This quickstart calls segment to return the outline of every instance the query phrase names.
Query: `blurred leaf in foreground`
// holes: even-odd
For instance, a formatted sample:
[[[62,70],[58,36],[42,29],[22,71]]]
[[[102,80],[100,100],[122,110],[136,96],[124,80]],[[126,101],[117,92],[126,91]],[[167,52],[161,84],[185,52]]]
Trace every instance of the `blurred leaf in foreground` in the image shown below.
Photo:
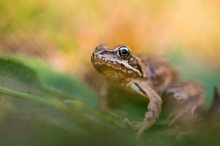
[[[31,69],[14,60],[4,59],[6,58],[0,58],[0,80],[1,78],[0,87],[0,112],[1,110],[0,119],[0,129],[1,127],[0,137],[1,145],[50,145],[64,145],[68,144],[75,145],[103,145],[106,141],[110,145],[116,144],[119,145],[128,145],[127,141],[123,140],[128,136],[122,135],[120,130],[113,125],[106,123],[104,119],[105,116],[101,116],[101,114],[96,107],[87,103],[77,96],[70,96],[70,91],[65,93],[57,88],[57,87],[52,89],[42,84],[38,78],[37,74]],[[72,85],[71,80],[68,80],[57,75],[56,77],[64,81],[63,82],[67,81],[67,85]],[[132,144],[135,140],[130,139],[128,142]],[[87,98],[91,98],[88,94],[84,94]],[[83,86],[79,91],[83,91],[84,86]],[[53,83],[48,80],[48,84]],[[56,85],[56,81],[51,85]],[[115,141],[111,141],[111,139],[115,139]],[[60,83],[65,86],[65,83]]]
[[[219,124],[214,120],[201,122],[192,127],[183,128],[179,127],[170,127],[163,123],[166,118],[163,114],[154,126],[143,134],[140,139],[137,139],[135,131],[130,128],[123,125],[122,118],[127,117],[130,119],[141,120],[147,104],[145,101],[133,98],[135,95],[124,96],[114,93],[116,98],[112,103],[114,108],[124,112],[118,118],[107,113],[101,112],[97,107],[98,102],[94,93],[86,85],[67,75],[63,75],[44,68],[43,66],[23,59],[22,62],[26,62],[25,65],[18,60],[2,57],[0,60],[0,122],[0,145],[36,146],[41,145],[93,145],[95,146],[104,145],[108,146],[115,145],[125,146],[142,145],[166,146],[171,145],[205,145],[209,144],[205,140],[211,141],[213,145],[219,144],[215,133],[219,134]],[[203,72],[201,67],[201,71],[208,80],[210,76]],[[190,71],[182,70],[191,75]]]

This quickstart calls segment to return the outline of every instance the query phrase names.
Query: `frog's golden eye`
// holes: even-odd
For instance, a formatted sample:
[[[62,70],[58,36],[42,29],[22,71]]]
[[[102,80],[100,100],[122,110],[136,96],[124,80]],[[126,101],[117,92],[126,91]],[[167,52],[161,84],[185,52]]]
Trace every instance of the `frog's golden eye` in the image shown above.
[[[128,47],[124,46],[120,46],[118,50],[118,53],[119,57],[123,58],[124,59],[128,58],[130,55],[130,51]]]

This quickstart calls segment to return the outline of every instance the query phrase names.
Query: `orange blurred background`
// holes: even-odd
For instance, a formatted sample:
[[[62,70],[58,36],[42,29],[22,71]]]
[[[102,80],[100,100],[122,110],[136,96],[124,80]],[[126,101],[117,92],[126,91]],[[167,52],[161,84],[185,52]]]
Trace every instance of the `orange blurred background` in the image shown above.
[[[83,0],[79,1],[65,0],[60,1],[44,0],[19,0],[15,1],[0,1],[0,48],[2,53],[17,54],[32,57],[40,57],[58,70],[69,72],[81,77],[86,74],[92,67],[90,61],[90,57],[95,47],[101,43],[105,43],[112,47],[121,44],[126,44],[135,52],[141,54],[153,53],[161,55],[170,50],[177,49],[183,49],[184,52],[193,57],[197,57],[202,59],[206,62],[220,68],[220,61],[219,57],[220,51],[220,1],[214,0],[172,0],[168,1],[162,0],[156,0],[152,1],[148,0],[113,0],[109,1],[97,0]]]

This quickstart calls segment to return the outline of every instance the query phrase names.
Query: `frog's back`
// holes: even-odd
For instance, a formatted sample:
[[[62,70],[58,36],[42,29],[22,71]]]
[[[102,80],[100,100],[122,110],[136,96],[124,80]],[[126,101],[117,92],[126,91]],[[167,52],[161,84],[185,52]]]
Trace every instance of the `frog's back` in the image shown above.
[[[159,57],[147,56],[148,57],[144,56],[139,58],[144,65],[144,71],[147,77],[148,81],[155,89],[159,91],[163,91],[171,84],[176,81],[178,77],[177,74],[177,73],[173,66],[172,66],[164,59]]]

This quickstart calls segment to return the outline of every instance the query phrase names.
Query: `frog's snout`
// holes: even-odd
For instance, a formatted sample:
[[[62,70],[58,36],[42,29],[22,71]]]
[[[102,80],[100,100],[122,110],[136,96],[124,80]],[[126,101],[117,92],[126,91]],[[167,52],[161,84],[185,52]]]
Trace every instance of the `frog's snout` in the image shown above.
[[[101,53],[108,48],[107,45],[103,44],[101,44],[97,46],[92,54],[91,59],[92,62],[94,62]]]
[[[93,56],[98,54],[107,49],[108,49],[107,45],[105,44],[102,44],[98,45],[95,49],[94,54],[93,52]]]

